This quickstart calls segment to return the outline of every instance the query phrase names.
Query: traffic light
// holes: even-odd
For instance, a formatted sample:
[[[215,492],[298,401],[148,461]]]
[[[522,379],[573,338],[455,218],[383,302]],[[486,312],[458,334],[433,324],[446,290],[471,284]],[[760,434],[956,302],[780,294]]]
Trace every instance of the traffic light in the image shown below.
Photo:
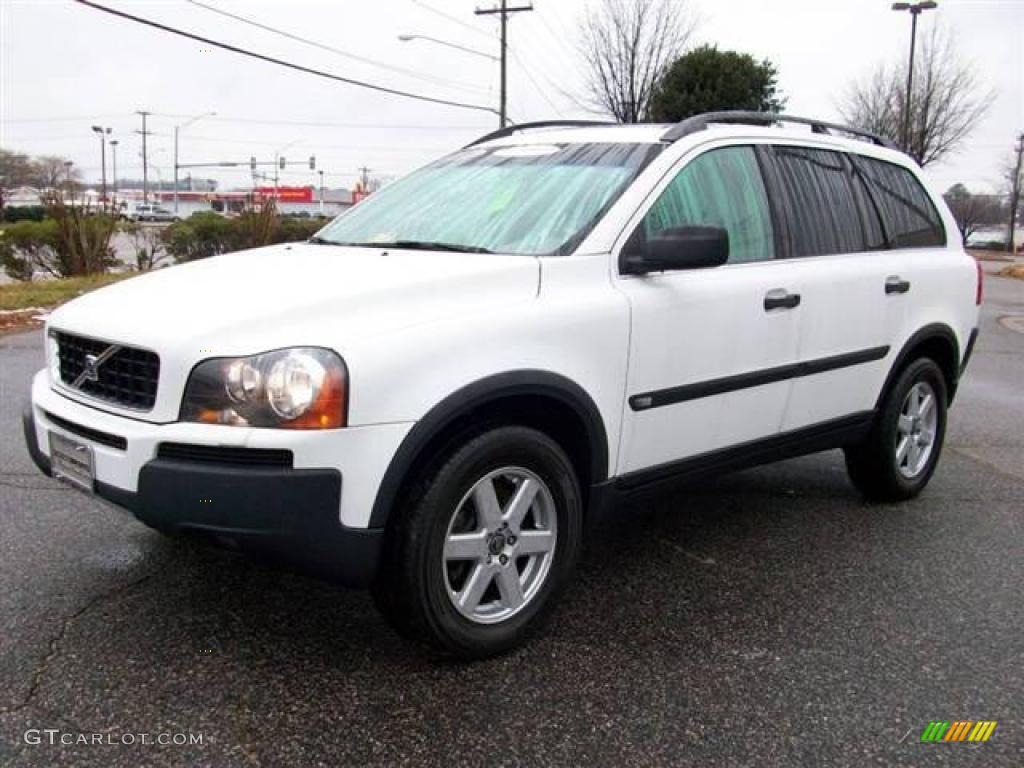
[[[311,155],[309,159],[309,169],[311,170],[315,170],[316,168],[316,162],[315,155]]]
[[[250,157],[250,163],[251,171],[254,175],[256,172],[256,161],[257,163],[255,156]]]
[[[286,159],[283,155],[279,159],[279,168],[281,169],[285,169],[286,167]]]

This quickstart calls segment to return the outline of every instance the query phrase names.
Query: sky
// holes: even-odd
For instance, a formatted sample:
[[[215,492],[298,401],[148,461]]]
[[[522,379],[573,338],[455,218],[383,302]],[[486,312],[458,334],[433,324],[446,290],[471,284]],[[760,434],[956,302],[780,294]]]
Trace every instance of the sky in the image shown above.
[[[141,178],[141,110],[148,110],[150,177],[167,181],[173,176],[173,127],[214,111],[180,130],[180,163],[240,162],[243,168],[193,170],[195,176],[216,178],[224,188],[250,183],[249,157],[272,163],[276,153],[295,164],[280,176],[282,185],[318,183],[307,161],[314,154],[329,187],[351,187],[362,166],[384,179],[410,171],[496,127],[494,113],[432,104],[382,94],[258,61],[121,19],[69,0],[0,0],[0,147],[36,155],[53,154],[71,158],[89,182],[100,177],[100,142],[89,126],[110,127],[118,143],[118,176]],[[497,17],[475,16],[474,7],[491,5],[493,0],[201,0],[95,0],[100,4],[297,64],[389,87],[494,109],[498,103]],[[880,63],[904,60],[909,46],[910,14],[893,12],[884,0],[677,0],[687,4],[697,23],[691,44],[709,43],[773,61],[789,113],[838,121],[837,105],[850,82],[867,75]],[[942,189],[961,181],[974,191],[995,190],[1018,133],[1024,132],[1024,0],[939,0],[939,9],[921,15],[919,35],[939,23],[952,33],[960,56],[974,67],[981,83],[996,94],[988,114],[956,155],[926,170]],[[581,20],[594,0],[533,0],[534,11],[516,14],[509,21],[509,115],[514,121],[601,117],[586,110],[583,69],[577,47]],[[217,14],[219,9],[316,43],[311,45]],[[470,52],[423,39],[402,42],[398,35],[430,37],[476,51]]]

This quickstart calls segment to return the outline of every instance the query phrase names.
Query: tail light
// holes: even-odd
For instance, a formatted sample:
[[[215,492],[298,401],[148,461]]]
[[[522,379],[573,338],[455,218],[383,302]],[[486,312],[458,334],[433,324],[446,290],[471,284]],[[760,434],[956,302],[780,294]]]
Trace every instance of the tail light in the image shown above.
[[[980,261],[976,261],[977,278],[976,291],[976,305],[979,306],[982,304],[983,296],[983,270]]]

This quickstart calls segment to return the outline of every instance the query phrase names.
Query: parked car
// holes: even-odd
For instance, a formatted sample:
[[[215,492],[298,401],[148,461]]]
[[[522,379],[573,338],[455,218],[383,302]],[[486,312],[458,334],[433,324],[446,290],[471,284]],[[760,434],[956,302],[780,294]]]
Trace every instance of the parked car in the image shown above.
[[[843,448],[852,484],[871,500],[902,501],[921,493],[939,462],[947,416],[976,336],[982,288],[980,269],[962,247],[955,220],[913,160],[873,136],[815,121],[746,112],[695,117],[676,125],[527,124],[497,131],[380,190],[329,224],[309,241],[220,256],[138,277],[85,295],[50,313],[46,328],[47,367],[36,375],[24,423],[28,448],[40,469],[121,506],[158,531],[187,533],[281,557],[350,585],[371,586],[379,609],[404,634],[468,659],[505,652],[523,641],[568,589],[587,525],[621,498],[705,475],[832,448]]]
[[[134,207],[128,215],[128,218],[133,221],[170,222],[180,221],[181,217],[177,215],[172,211],[157,205],[147,204],[139,204]]]

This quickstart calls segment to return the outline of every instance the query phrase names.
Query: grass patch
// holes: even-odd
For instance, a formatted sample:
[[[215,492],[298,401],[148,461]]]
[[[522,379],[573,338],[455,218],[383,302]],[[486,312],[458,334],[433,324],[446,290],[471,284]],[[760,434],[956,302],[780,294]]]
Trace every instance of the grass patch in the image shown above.
[[[103,286],[131,277],[134,273],[92,275],[88,276],[10,284],[0,286],[0,310],[14,310],[32,307],[53,307]]]

